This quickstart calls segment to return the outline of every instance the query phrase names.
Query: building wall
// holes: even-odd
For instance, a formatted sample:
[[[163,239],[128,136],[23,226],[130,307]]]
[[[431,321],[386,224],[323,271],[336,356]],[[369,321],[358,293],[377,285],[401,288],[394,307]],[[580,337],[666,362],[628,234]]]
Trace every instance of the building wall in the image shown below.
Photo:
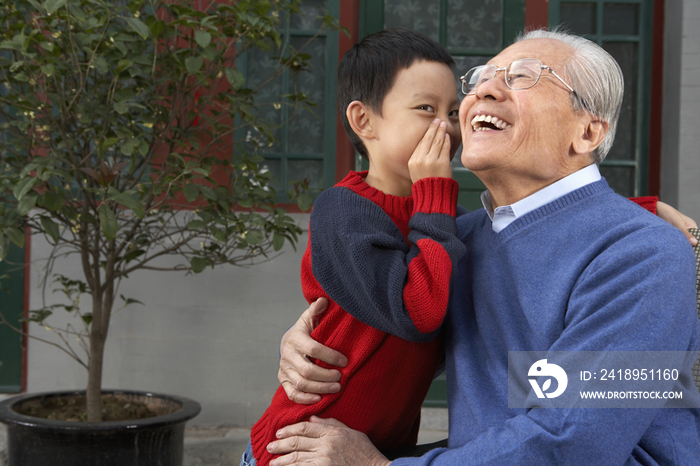
[[[700,17],[700,3],[696,0],[666,0],[664,51],[664,99],[661,167],[661,199],[669,202],[700,223],[700,127],[697,123],[700,119],[700,31],[697,27]]]
[[[187,276],[180,272],[160,272],[142,271],[134,274],[122,284],[118,294],[144,302],[144,306],[134,305],[114,313],[107,343],[103,387],[160,392],[188,397],[202,403],[202,413],[190,424],[225,424],[239,426],[251,426],[268,405],[276,388],[280,338],[307,306],[300,289],[299,267],[308,236],[304,233],[295,252],[289,245],[285,247],[282,254],[269,262],[246,268],[224,266]],[[86,371],[66,355],[43,343],[31,340],[28,344],[28,367],[27,388],[29,392],[63,389],[85,389]],[[31,253],[33,262],[31,272],[30,309],[42,307],[43,262],[37,261],[51,253],[48,243],[33,237]],[[53,272],[79,274],[78,261],[71,261]],[[32,324],[30,332],[39,337],[51,337],[51,332]],[[60,293],[52,293],[49,286],[44,294],[48,304],[61,298]],[[67,324],[63,311],[56,311],[55,317],[62,317],[60,326]],[[307,215],[301,222],[302,227],[308,224]],[[89,296],[82,300],[89,307]]]

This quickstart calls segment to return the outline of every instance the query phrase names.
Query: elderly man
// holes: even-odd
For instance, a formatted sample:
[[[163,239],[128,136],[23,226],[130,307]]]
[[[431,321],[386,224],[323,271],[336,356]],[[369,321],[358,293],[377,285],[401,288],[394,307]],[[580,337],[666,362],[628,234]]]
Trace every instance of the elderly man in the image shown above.
[[[481,179],[489,190],[482,196],[485,208],[458,218],[459,235],[469,249],[454,278],[451,307],[444,324],[450,422],[449,448],[432,450],[421,458],[399,458],[395,464],[544,465],[548,464],[617,465],[650,464],[681,465],[700,464],[700,412],[693,408],[584,409],[579,407],[543,408],[509,407],[508,357],[514,351],[572,352],[697,351],[700,344],[695,300],[694,259],[688,243],[679,231],[612,192],[596,167],[611,147],[623,92],[621,70],[604,50],[588,40],[555,32],[538,31],[527,34],[484,66],[472,70],[461,79],[466,96],[459,111],[464,145],[461,162]],[[386,464],[390,463],[362,435],[332,420],[313,419],[281,430],[270,451],[285,455],[272,462],[274,466],[307,462],[315,464]]]

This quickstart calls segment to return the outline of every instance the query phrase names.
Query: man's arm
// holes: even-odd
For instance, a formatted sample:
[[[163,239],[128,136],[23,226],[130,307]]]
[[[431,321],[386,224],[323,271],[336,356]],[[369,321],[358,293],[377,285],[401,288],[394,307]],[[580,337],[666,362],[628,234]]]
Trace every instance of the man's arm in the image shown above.
[[[321,395],[339,392],[341,388],[340,381],[341,374],[338,370],[322,368],[309,360],[312,358],[337,367],[345,367],[349,361],[344,355],[315,341],[310,335],[318,323],[318,319],[327,310],[328,302],[325,298],[320,298],[306,309],[295,324],[282,337],[280,349],[280,367],[278,373],[278,378],[289,399],[300,404],[313,404],[321,400]]]
[[[598,351],[602,349],[609,351],[686,351],[697,350],[697,317],[695,313],[694,262],[689,250],[681,245],[677,236],[672,240],[666,235],[647,244],[655,244],[654,250],[636,249],[633,254],[612,256],[593,263],[572,294],[570,313],[562,336],[551,349],[555,351]],[[504,426],[490,429],[459,448],[435,450],[420,458],[398,459],[395,464],[442,464],[449,465],[464,464],[467,457],[471,464],[575,464],[624,464],[657,417],[668,411],[664,408],[634,409],[532,409],[507,421]],[[328,455],[335,460],[349,455],[356,446],[329,439],[330,427],[300,424],[281,430],[279,438],[283,440],[270,445],[278,454],[293,450],[295,445],[303,445],[307,453],[315,447],[313,455]],[[681,453],[688,439],[674,439],[666,432],[667,441],[679,441],[677,448]],[[374,455],[376,450],[359,440],[354,440]],[[639,236],[655,235],[655,231],[644,230]],[[600,292],[602,286],[609,291]]]

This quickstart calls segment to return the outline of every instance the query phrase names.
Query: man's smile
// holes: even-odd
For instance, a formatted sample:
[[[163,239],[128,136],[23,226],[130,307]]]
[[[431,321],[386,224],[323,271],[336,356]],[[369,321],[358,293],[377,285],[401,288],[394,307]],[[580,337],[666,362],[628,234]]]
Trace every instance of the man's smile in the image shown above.
[[[511,124],[495,116],[484,114],[476,115],[471,121],[473,131],[504,130],[509,129],[513,126]]]

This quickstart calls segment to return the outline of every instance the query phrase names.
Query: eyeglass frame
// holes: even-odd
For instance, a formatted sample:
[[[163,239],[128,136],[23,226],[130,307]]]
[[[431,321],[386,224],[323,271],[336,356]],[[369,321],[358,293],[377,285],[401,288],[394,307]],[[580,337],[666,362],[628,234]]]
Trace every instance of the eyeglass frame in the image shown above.
[[[589,110],[588,105],[572,87],[548,65],[544,65],[539,59],[533,58],[526,58],[521,59],[515,60],[505,67],[498,67],[494,65],[480,65],[472,68],[459,78],[461,85],[461,90],[464,95],[474,95],[476,91],[477,86],[482,83],[477,84],[474,88],[469,90],[469,92],[465,92],[464,87],[469,85],[466,82],[466,78],[471,72],[480,68],[491,67],[495,68],[492,79],[491,77],[486,81],[496,78],[498,71],[504,71],[504,81],[510,90],[525,90],[534,87],[539,81],[542,74],[542,70],[547,70],[563,83],[566,87],[581,103],[586,110]],[[535,61],[539,63],[539,73],[533,84],[529,86],[520,88],[513,88],[508,82],[505,71],[513,65],[514,63],[527,60]]]

